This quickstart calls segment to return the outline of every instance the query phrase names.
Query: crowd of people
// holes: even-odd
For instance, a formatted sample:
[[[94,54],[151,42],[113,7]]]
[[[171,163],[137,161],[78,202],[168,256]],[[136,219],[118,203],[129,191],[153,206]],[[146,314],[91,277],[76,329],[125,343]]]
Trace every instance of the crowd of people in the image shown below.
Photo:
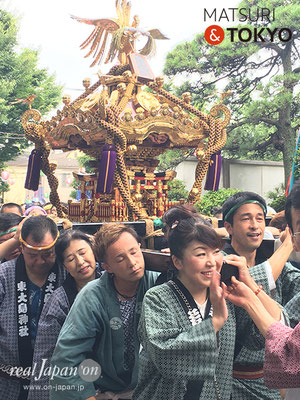
[[[300,251],[300,185],[296,183],[286,200],[285,215],[276,215],[271,225],[279,237],[273,255],[265,255],[262,244],[266,229],[267,204],[262,197],[252,192],[239,192],[230,197],[215,214],[223,219],[224,228],[216,229],[189,204],[171,207],[162,218],[172,269],[167,274],[146,270],[139,237],[131,226],[120,223],[104,223],[93,237],[76,229],[58,230],[56,209],[51,205],[30,204],[24,209],[16,203],[3,204],[0,214],[0,364],[0,393],[6,400],[98,400],[102,399],[167,400],[242,400],[246,399],[269,400],[295,400],[300,398],[300,273],[297,256]],[[223,273],[228,267],[235,272],[225,280]],[[224,238],[224,229],[229,237]]]
[[[24,203],[20,205],[16,203],[6,203],[2,205],[1,209],[1,213],[12,213],[16,214],[20,216],[30,216],[45,215],[49,215],[53,218],[57,218],[57,211],[55,206],[50,203],[46,203],[42,205],[42,203],[34,201],[35,202],[29,203]]]

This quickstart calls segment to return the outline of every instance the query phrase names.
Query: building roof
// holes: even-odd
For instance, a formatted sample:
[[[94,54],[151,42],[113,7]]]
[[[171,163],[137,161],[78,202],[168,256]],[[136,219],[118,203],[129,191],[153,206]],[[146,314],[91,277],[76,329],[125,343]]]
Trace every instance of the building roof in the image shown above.
[[[77,170],[80,165],[79,164],[77,158],[81,153],[77,151],[64,152],[60,150],[51,150],[49,158],[50,163],[56,161],[58,169],[70,169]],[[9,166],[13,167],[17,167],[17,166],[21,167],[25,166],[27,167],[28,160],[33,147],[27,149],[19,156],[14,160],[8,162]]]

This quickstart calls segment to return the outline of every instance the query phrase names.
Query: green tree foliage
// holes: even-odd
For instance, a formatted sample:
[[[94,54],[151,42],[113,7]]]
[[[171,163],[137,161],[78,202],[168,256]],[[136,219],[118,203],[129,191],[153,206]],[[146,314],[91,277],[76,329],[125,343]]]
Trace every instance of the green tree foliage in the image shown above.
[[[299,145],[295,155],[294,160],[295,164],[294,177],[294,182],[296,182],[300,177],[300,150]]]
[[[77,190],[81,189],[80,188],[80,181],[79,181],[76,179],[74,179],[70,185],[75,189],[71,191],[69,197],[75,199],[77,198]]]
[[[171,201],[178,201],[182,199],[186,200],[188,196],[188,192],[185,187],[185,183],[182,181],[178,179],[174,179],[174,180],[168,182],[168,199]]]
[[[221,207],[226,200],[231,196],[236,193],[242,191],[239,189],[226,188],[221,188],[217,191],[208,191],[202,196],[200,201],[195,204],[195,206],[200,213],[204,215],[211,216],[212,216],[212,211],[214,207]]]
[[[8,183],[1,180],[1,177],[0,179],[0,199],[3,200],[4,193],[8,192],[10,189],[10,187]]]
[[[84,154],[80,155],[77,159],[78,161],[80,166],[85,168],[86,173],[94,173],[95,171],[96,159],[88,155],[83,153]]]
[[[38,52],[30,49],[17,50],[17,46],[18,20],[6,11],[0,9],[0,151],[0,167],[3,167],[3,163],[13,159],[23,151],[28,146],[28,142],[22,134],[24,133],[21,123],[21,116],[28,108],[28,104],[18,103],[20,104],[8,104],[16,99],[25,99],[32,94],[36,95],[33,105],[43,115],[57,106],[61,97],[62,87],[55,84],[55,79],[54,75],[48,75],[47,69],[38,69]]]
[[[194,150],[195,149],[190,149],[186,151],[179,149],[176,149],[172,150],[168,150],[158,156],[159,162],[159,164],[157,168],[159,171],[165,171],[170,169],[173,170],[177,167],[177,165],[184,161],[189,157],[191,156]]]
[[[269,199],[268,204],[270,207],[274,208],[276,212],[278,212],[284,210],[285,204],[285,198],[286,200],[285,192],[285,188],[283,184],[281,184],[272,191],[269,191],[267,194],[267,198]]]
[[[82,153],[77,159],[80,166],[85,168],[86,173],[93,173],[95,169],[95,159],[92,157],[86,154]],[[80,183],[81,182],[76,179],[74,179],[71,184],[71,186],[75,189],[71,191],[70,196],[71,198],[76,199],[77,195],[77,190],[80,189]]]
[[[252,42],[230,41],[230,34],[226,32],[224,41],[220,45],[212,46],[205,41],[203,33],[197,35],[192,41],[181,44],[167,55],[164,72],[171,78],[180,76],[187,81],[182,84],[190,87],[190,91],[194,94],[194,104],[200,105],[205,103],[208,110],[212,103],[211,93],[216,86],[225,90],[230,89],[233,95],[224,99],[224,104],[228,104],[232,112],[232,120],[227,130],[228,134],[228,140],[223,154],[229,158],[283,160],[285,169],[285,180],[287,181],[291,167],[295,145],[296,129],[300,125],[299,91],[300,69],[299,43],[300,35],[300,5],[298,0],[270,0],[266,3],[261,0],[244,0],[239,4],[239,8],[251,8],[252,15],[256,15],[257,7],[266,7],[277,10],[275,21],[253,22],[233,26],[237,28],[249,28],[252,32],[255,26],[261,28],[265,26],[272,30],[276,28],[287,27],[292,31],[292,39],[287,42],[280,41],[277,34],[272,42],[269,34],[261,33],[265,41]]]

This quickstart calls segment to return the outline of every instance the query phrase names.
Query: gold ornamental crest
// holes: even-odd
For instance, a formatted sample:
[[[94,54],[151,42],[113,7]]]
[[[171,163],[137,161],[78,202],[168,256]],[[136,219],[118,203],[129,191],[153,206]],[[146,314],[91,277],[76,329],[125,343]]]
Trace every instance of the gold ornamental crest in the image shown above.
[[[148,92],[140,91],[136,96],[137,99],[140,105],[146,110],[150,112],[152,109],[159,110],[161,105],[160,104],[158,100],[153,94]]]

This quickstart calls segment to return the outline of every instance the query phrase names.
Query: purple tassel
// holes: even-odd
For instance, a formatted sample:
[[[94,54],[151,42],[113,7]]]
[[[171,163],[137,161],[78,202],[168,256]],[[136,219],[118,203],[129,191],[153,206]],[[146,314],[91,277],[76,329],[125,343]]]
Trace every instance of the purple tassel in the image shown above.
[[[110,193],[112,189],[113,180],[115,167],[116,163],[116,155],[115,146],[111,144],[105,144],[102,151],[101,158],[99,164],[99,171],[97,185],[96,193]]]
[[[216,152],[218,153],[213,154],[211,158],[210,163],[207,174],[206,182],[204,190],[206,190],[217,191],[219,187],[219,184],[221,172],[222,160],[221,151]]]
[[[37,191],[38,189],[40,177],[41,166],[42,158],[41,160],[42,153],[41,151],[34,149],[29,157],[27,171],[25,183],[24,187],[29,190]]]

